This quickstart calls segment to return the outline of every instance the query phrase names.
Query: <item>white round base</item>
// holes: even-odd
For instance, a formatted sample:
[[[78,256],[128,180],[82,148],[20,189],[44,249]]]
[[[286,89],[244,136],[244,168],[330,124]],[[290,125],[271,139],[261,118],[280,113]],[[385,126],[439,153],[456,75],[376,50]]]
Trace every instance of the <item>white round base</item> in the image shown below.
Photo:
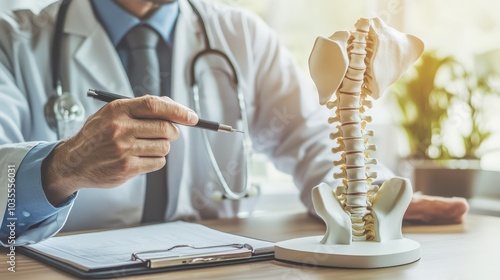
[[[351,268],[375,268],[395,266],[411,263],[420,259],[420,243],[406,238],[381,242],[365,241],[357,242],[347,245],[325,245],[320,243],[323,236],[308,237],[295,239],[280,242],[275,245],[275,258],[281,260],[312,265]]]

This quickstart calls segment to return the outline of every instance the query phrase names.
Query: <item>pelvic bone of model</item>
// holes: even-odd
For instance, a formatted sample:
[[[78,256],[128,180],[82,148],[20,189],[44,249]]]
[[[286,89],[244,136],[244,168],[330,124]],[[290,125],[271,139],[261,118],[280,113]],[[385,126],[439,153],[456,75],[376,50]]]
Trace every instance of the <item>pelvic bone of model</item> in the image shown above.
[[[312,195],[316,213],[327,223],[327,231],[322,241],[323,244],[349,244],[353,241],[382,241],[402,238],[401,228],[403,216],[412,197],[412,188],[408,179],[395,177],[385,182],[380,188],[371,184],[376,174],[370,171],[369,165],[376,164],[376,159],[370,157],[370,151],[374,151],[376,147],[368,142],[374,131],[367,130],[366,125],[371,121],[371,117],[365,114],[366,109],[372,107],[372,99],[378,99],[387,87],[399,79],[402,75],[422,54],[424,47],[421,40],[413,36],[401,33],[385,24],[379,18],[367,19],[362,18],[355,25],[356,31],[338,31],[328,38],[318,37],[316,41],[309,60],[310,71],[319,93],[320,104],[335,110],[334,116],[327,119],[329,123],[336,125],[336,131],[330,134],[330,138],[337,142],[332,152],[341,154],[341,160],[334,161],[334,165],[340,167],[341,172],[333,175],[339,184],[335,189],[323,183],[313,189]],[[335,100],[330,100],[335,93]]]

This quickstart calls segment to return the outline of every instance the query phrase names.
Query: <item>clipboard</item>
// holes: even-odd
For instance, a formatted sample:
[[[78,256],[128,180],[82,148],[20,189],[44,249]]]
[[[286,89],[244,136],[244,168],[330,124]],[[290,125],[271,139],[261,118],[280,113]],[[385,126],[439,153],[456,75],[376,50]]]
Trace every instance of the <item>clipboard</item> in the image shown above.
[[[190,269],[268,260],[274,259],[274,243],[256,239],[225,233],[197,224],[182,222],[169,223],[119,230],[115,230],[54,237],[38,244],[18,248],[21,253],[79,278],[107,278],[120,277]],[[78,246],[85,246],[84,242],[92,243],[95,239],[104,238],[102,245],[108,241],[113,242],[110,238],[114,234],[121,236],[131,234],[145,234],[140,237],[154,236],[160,232],[168,233],[171,229],[180,229],[184,231],[197,230],[196,234],[202,238],[198,243],[207,242],[208,246],[197,246],[189,245],[189,238],[182,240],[176,240],[179,244],[163,247],[159,244],[160,249],[150,250],[139,250],[127,253],[127,261],[93,266],[85,266],[85,262],[77,262],[83,256],[78,256]],[[108,254],[105,247],[94,254]],[[77,245],[72,242],[84,240]],[[96,243],[96,247],[92,249],[103,247]]]

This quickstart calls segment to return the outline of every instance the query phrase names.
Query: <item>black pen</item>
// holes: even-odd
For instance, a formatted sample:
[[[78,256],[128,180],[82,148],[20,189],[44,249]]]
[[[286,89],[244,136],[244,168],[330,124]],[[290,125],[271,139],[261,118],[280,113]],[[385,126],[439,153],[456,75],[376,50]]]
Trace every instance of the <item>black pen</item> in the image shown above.
[[[243,133],[243,131],[237,130],[228,125],[222,124],[215,122],[201,119],[200,118],[198,122],[194,127],[202,128],[214,131],[229,132],[238,132]],[[128,97],[100,90],[92,89],[87,90],[87,96],[96,99],[106,102],[109,102],[120,99],[131,99]]]

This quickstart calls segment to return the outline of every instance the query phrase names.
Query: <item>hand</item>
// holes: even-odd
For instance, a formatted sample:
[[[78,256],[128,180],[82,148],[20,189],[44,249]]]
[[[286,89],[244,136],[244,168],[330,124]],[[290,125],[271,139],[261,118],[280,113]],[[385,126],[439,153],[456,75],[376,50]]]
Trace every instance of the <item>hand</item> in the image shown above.
[[[171,122],[188,125],[195,125],[198,121],[198,117],[192,110],[177,103],[166,97],[144,96],[139,98],[116,100],[106,105],[88,119],[81,130],[74,136],[58,145],[42,164],[42,183],[48,199],[54,205],[58,205],[78,189],[91,187],[104,188],[111,188],[122,184],[136,175],[151,172],[162,168],[166,162],[165,156],[170,152],[170,142],[175,140],[179,134],[177,127]]]
[[[461,223],[463,216],[468,210],[468,202],[463,198],[456,197],[450,198],[445,197],[431,196],[415,193],[404,216],[404,221],[407,222],[429,224],[454,224]]]

